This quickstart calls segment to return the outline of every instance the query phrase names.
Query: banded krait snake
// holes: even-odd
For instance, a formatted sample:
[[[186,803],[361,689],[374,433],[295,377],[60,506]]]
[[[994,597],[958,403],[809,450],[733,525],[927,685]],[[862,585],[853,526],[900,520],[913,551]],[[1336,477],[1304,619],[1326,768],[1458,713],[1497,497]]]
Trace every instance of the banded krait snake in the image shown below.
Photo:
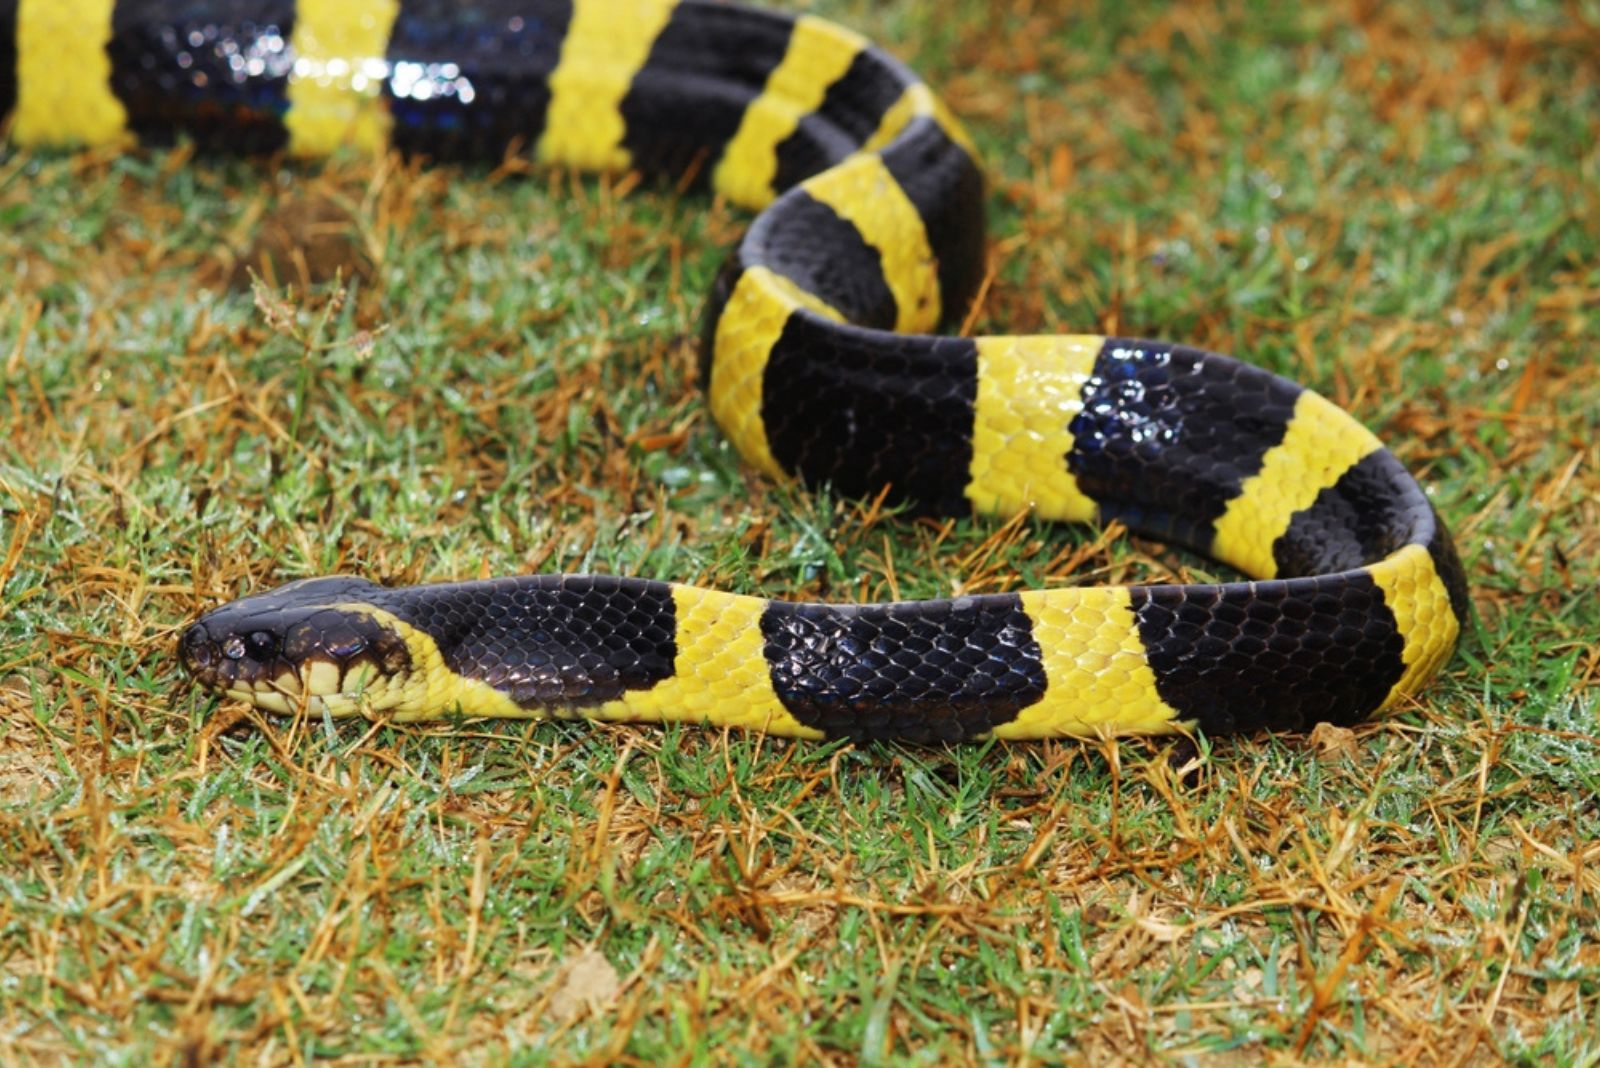
[[[1420,689],[1449,655],[1468,607],[1464,579],[1447,532],[1416,482],[1365,428],[1321,397],[1269,372],[1178,344],[1083,335],[965,338],[928,334],[963,317],[981,280],[985,247],[983,182],[970,140],[927,88],[899,63],[851,32],[820,20],[697,0],[0,0],[0,105],[13,145],[164,144],[187,137],[202,151],[321,156],[341,148],[493,162],[518,149],[552,165],[688,177],[758,213],[711,295],[705,316],[702,377],[713,415],[744,457],[763,472],[909,505],[912,511],[1110,521],[1202,551],[1253,578],[1225,584],[1052,589],[900,604],[796,604],[639,579],[557,575],[387,590],[355,578],[309,579],[217,608],[182,635],[180,657],[201,682],[267,709],[385,713],[404,720],[450,714],[687,721],[797,735],[945,740],[1158,731],[1188,722],[1213,732],[1351,722]]]

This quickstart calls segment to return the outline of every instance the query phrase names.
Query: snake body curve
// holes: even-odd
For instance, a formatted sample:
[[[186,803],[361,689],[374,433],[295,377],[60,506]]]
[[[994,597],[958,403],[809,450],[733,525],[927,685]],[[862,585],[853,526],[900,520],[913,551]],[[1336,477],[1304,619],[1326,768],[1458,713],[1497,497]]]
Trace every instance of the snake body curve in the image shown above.
[[[1052,589],[907,603],[852,605],[789,603],[641,579],[559,574],[390,590],[349,577],[304,580],[215,609],[183,633],[179,657],[202,684],[276,711],[378,712],[409,720],[452,714],[694,722],[796,735],[941,741],[1163,731],[1188,723],[1217,732],[1352,722],[1421,689],[1449,656],[1469,607],[1465,581],[1448,533],[1422,490],[1392,454],[1350,416],[1301,386],[1233,359],[1173,343],[1082,335],[964,338],[929,333],[962,317],[982,280],[984,183],[970,140],[930,91],[896,60],[850,31],[817,19],[696,0],[0,0],[0,110],[13,145],[163,144],[187,137],[202,150],[318,156],[343,148],[491,162],[517,150],[552,165],[670,175],[759,211],[715,287],[705,315],[702,376],[714,417],[747,461],[763,471],[945,514],[1031,512],[1060,521],[1112,520],[1213,556],[1252,578],[1224,584]]]

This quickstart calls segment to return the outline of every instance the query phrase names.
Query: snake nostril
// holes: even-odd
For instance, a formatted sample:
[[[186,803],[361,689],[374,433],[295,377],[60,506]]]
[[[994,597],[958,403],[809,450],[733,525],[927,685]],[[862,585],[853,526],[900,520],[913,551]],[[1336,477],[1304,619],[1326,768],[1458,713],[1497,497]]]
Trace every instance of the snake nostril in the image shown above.
[[[204,628],[197,623],[186,630],[180,642],[180,655],[193,669],[204,669],[210,665],[213,657],[214,648]]]

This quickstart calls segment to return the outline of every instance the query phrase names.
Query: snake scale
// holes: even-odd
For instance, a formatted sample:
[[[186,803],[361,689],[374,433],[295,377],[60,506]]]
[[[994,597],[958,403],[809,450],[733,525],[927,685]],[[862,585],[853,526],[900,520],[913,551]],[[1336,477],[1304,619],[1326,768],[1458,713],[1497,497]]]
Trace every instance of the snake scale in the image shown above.
[[[347,576],[304,580],[216,608],[182,633],[178,656],[201,684],[275,711],[427,718],[451,714],[693,722],[805,737],[891,738],[919,742],[1157,732],[1194,724],[1211,733],[1352,722],[1421,689],[1449,656],[1469,608],[1464,576],[1447,531],[1419,485],[1369,431],[1319,395],[1255,367],[1177,343],[1082,335],[971,338],[933,335],[969,310],[985,269],[984,183],[971,141],[927,87],[894,58],[850,31],[817,18],[692,0],[0,0],[0,105],[13,147],[192,142],[203,152],[323,156],[340,149],[494,163],[517,151],[549,165],[660,175],[709,189],[757,213],[712,292],[704,318],[702,380],[716,421],[747,461],[766,474],[888,499],[916,512],[1110,522],[1206,553],[1251,577],[1223,584],[1064,588],[891,604],[794,603],[632,578],[556,574],[392,589]]]

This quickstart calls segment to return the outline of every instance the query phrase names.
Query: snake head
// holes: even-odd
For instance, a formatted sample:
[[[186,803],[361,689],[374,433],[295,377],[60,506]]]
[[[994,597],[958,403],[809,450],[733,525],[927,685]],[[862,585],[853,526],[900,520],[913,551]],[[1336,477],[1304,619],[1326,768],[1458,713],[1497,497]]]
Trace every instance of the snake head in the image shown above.
[[[332,577],[296,581],[273,590],[228,603],[202,616],[184,632],[177,645],[181,663],[200,684],[269,711],[292,712],[303,706],[311,711],[347,714],[359,710],[363,696],[404,680],[411,667],[411,654],[403,636],[370,601],[382,588],[358,578]]]

